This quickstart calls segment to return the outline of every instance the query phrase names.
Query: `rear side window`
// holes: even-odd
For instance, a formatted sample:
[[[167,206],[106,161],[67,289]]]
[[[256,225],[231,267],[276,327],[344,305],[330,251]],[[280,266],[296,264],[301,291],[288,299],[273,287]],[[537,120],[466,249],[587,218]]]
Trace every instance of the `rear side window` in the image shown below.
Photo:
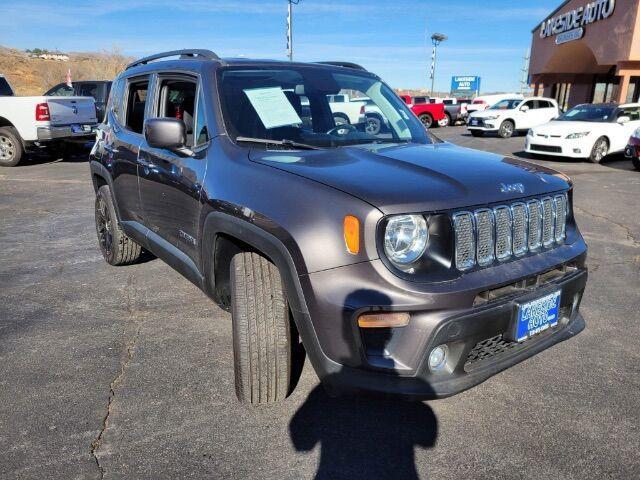
[[[126,83],[124,79],[120,79],[115,82],[110,92],[108,101],[108,105],[107,110],[111,112],[119,124],[123,124],[123,98],[125,83]]]
[[[134,80],[130,81],[127,96],[125,122],[125,127],[136,133],[142,134],[145,115],[145,109],[148,91],[149,79],[147,78],[143,80]]]
[[[194,144],[196,146],[206,144],[209,140],[209,135],[204,108],[204,98],[201,91],[198,99],[196,111],[195,141]]]

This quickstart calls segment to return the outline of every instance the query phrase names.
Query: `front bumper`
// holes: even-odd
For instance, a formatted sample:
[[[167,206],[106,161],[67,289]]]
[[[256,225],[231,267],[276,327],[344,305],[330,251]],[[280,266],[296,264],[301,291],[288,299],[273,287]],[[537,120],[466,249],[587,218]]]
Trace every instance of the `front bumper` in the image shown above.
[[[500,121],[499,119],[486,121],[481,119],[476,125],[472,124],[474,119],[469,118],[467,122],[467,126],[468,130],[475,130],[489,132],[495,131],[499,130]]]
[[[308,275],[303,289],[314,293],[307,298],[310,316],[324,355],[309,355],[322,382],[331,389],[343,392],[374,391],[424,399],[445,397],[456,394],[482,382],[493,375],[559,342],[574,336],[584,328],[584,321],[579,312],[579,305],[587,282],[586,248],[581,240],[577,245],[560,247],[566,250],[555,254],[559,255],[578,252],[578,256],[556,265],[529,271],[546,272],[544,277],[537,274],[520,276],[517,281],[501,282],[506,273],[497,266],[492,274],[481,271],[462,281],[461,288],[438,286],[429,293],[397,288],[372,274],[386,268],[377,261],[342,268],[350,271],[329,271]],[[511,329],[516,303],[537,298],[556,290],[561,290],[560,318],[558,325],[521,343],[511,342],[502,337]],[[411,318],[408,326],[392,329],[359,329],[356,318],[362,313],[372,311],[400,311],[409,313]],[[427,363],[428,354],[435,346],[446,344],[450,352],[445,370],[431,373]],[[494,280],[492,287],[480,280],[485,273]],[[544,263],[541,258],[532,257],[528,261]],[[519,272],[528,271],[525,265],[520,265]],[[474,283],[477,287],[467,288],[467,283]]]
[[[525,142],[525,152],[533,154],[573,158],[588,158],[591,152],[591,147],[587,144],[585,144],[584,139],[579,139],[569,140],[561,138],[557,136],[552,137],[543,135],[536,134],[533,136],[527,135]]]
[[[79,138],[89,138],[93,137],[98,126],[98,124],[80,124],[76,126],[69,125],[65,126],[47,126],[37,127],[37,138],[39,142]]]

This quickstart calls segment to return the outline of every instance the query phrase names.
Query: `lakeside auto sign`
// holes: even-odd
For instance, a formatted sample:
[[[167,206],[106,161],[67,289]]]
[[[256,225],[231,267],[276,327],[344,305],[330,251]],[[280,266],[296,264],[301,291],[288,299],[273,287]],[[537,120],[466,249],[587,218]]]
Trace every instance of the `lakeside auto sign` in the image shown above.
[[[584,26],[608,18],[612,15],[615,8],[615,0],[596,0],[585,5],[548,19],[542,22],[540,29],[540,38],[544,39],[551,36],[556,36],[555,43],[560,44],[579,39],[584,35]]]
[[[451,96],[458,98],[459,97],[471,98],[474,95],[478,95],[480,88],[480,77],[476,76],[453,76],[451,82]]]

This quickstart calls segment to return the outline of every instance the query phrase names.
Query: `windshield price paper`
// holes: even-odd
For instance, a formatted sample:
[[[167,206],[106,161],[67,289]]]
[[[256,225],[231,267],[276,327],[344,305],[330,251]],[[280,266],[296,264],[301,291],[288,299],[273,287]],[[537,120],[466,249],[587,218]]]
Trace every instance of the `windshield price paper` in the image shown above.
[[[245,89],[244,91],[266,129],[270,129],[284,126],[301,124],[303,122],[293,107],[280,87],[271,87],[267,88]]]

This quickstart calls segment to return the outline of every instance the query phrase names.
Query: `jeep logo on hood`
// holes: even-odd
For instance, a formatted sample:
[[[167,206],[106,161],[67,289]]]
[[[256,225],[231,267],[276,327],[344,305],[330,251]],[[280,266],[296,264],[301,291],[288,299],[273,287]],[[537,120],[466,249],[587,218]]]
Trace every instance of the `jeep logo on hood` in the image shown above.
[[[500,186],[500,192],[505,193],[509,193],[514,192],[523,193],[525,192],[525,188],[523,184],[521,183],[515,183],[509,184],[501,183]]]

